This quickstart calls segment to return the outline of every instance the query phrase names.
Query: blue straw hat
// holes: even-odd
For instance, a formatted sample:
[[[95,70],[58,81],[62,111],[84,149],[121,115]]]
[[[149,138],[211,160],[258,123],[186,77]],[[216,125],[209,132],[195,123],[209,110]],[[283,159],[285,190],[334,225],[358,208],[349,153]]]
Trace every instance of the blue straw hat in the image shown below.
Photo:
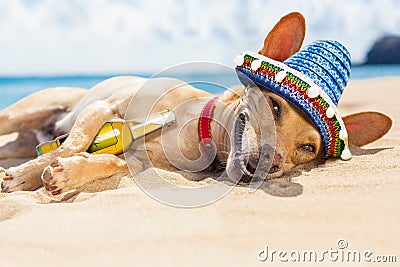
[[[348,135],[344,123],[337,110],[337,105],[350,76],[351,61],[349,52],[343,45],[336,41],[326,40],[314,42],[288,59],[284,62],[279,62],[256,53],[250,52],[246,52],[235,57],[236,71],[242,83],[247,86],[251,81],[262,88],[265,88],[279,95],[296,106],[301,109],[314,124],[321,134],[324,145],[324,152],[326,157],[340,157],[345,160],[351,159],[351,154],[348,147]]]

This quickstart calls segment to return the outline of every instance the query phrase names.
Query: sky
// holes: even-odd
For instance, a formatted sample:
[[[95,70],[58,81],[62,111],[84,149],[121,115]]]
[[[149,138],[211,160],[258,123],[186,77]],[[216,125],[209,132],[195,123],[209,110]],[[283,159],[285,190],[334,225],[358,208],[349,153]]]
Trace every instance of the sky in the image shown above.
[[[0,76],[13,75],[106,74],[153,73],[176,64],[194,61],[210,61],[232,66],[234,56],[246,50],[256,51],[260,48],[267,33],[282,16],[292,11],[299,11],[305,16],[307,25],[305,45],[317,39],[334,39],[343,43],[351,51],[353,62],[360,63],[364,61],[366,54],[376,39],[385,35],[400,35],[400,0],[250,0],[192,0],[188,1],[166,0],[0,0]]]

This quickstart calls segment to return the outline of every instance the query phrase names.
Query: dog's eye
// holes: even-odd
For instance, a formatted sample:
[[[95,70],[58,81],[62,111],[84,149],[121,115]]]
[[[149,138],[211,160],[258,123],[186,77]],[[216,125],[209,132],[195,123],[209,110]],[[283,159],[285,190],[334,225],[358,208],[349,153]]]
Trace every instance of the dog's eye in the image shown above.
[[[281,114],[281,108],[278,102],[272,98],[270,98],[272,105],[272,111],[274,115],[275,120],[278,120],[280,118]]]
[[[305,150],[307,152],[315,154],[316,150],[315,146],[311,144],[303,144],[305,145],[301,145],[301,149]]]

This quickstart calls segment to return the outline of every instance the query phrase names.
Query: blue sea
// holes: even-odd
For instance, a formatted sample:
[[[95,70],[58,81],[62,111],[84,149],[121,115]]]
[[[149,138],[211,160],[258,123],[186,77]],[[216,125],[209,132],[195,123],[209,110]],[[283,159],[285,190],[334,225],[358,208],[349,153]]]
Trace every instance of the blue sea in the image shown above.
[[[27,77],[0,77],[0,110],[12,104],[31,93],[47,88],[61,86],[68,86],[75,87],[90,88],[100,82],[108,78],[123,74],[115,74],[111,75],[79,76],[49,76]],[[240,83],[233,70],[232,73],[196,73],[173,75],[168,76],[183,80],[187,82],[191,82],[194,86],[216,94],[223,92],[225,88]],[[375,66],[355,66],[352,68],[351,79],[362,79],[379,77],[400,76],[400,65],[379,65]],[[151,77],[151,74],[125,74],[122,75],[130,75],[146,77]],[[219,84],[223,86],[214,85]]]

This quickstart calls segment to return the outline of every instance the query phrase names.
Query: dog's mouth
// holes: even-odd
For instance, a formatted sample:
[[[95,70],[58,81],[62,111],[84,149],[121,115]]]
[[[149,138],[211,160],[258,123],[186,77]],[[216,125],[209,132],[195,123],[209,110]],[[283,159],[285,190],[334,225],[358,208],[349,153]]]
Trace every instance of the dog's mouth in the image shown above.
[[[274,170],[270,168],[273,157],[274,149],[268,145],[264,145],[257,151],[250,151],[248,136],[245,134],[246,128],[246,124],[250,123],[249,120],[249,116],[246,109],[240,112],[234,126],[234,152],[232,156],[232,162],[235,169],[234,174],[236,181],[241,182],[248,183],[254,179],[265,179],[269,172],[274,172]],[[263,160],[259,161],[262,156]]]
[[[243,141],[244,143],[244,135],[246,124],[248,120],[248,114],[243,110],[239,115],[237,121],[236,119],[234,135],[235,149],[234,159],[233,159],[235,167],[239,169],[242,173],[241,181],[245,182],[249,182],[253,178],[256,168],[250,162],[250,151],[245,151]]]

